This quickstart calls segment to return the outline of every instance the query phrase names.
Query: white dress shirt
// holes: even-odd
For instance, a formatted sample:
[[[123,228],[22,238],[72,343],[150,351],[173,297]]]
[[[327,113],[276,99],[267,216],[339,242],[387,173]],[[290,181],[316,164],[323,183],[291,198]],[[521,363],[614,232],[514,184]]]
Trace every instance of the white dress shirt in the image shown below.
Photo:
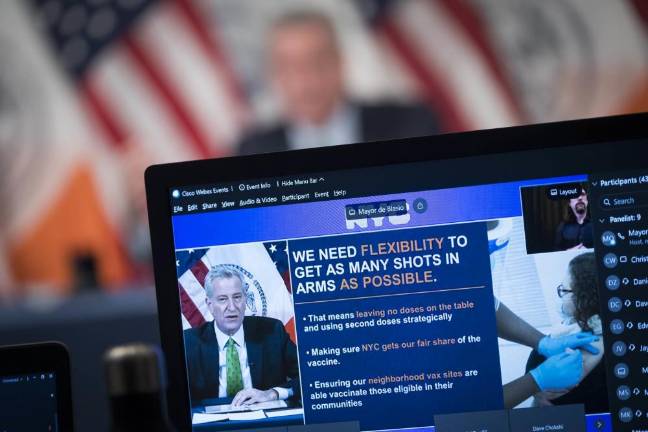
[[[342,104],[332,114],[327,121],[320,125],[309,124],[304,122],[291,124],[288,128],[288,141],[291,149],[301,149],[355,143],[361,141],[359,118],[357,110],[346,104]]]
[[[227,370],[226,345],[230,337],[219,329],[214,320],[214,327],[219,349],[219,398],[227,397]],[[238,353],[243,382],[243,388],[248,389],[253,388],[251,374],[248,359],[243,326],[241,326],[238,331],[234,333],[231,337],[234,341]],[[277,392],[280,400],[288,399],[293,393],[292,388],[274,387],[273,389]]]

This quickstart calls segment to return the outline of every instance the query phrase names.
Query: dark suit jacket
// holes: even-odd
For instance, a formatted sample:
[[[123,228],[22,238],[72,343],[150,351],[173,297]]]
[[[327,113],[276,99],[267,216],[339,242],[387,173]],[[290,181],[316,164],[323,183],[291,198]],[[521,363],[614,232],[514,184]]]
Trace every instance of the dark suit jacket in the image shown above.
[[[300,386],[296,348],[286,332],[283,325],[279,320],[264,317],[246,316],[243,322],[244,335],[253,388],[265,390],[275,387],[293,388],[293,398],[300,398]],[[203,399],[219,398],[219,348],[213,322],[208,322],[200,327],[184,330],[184,338],[191,400],[193,405],[199,405]]]
[[[360,124],[361,142],[404,138],[409,137],[431,135],[439,133],[439,128],[437,119],[430,110],[421,105],[400,105],[392,104],[370,105],[359,105],[354,105],[358,111]],[[289,149],[286,124],[280,124],[268,129],[254,132],[244,138],[239,144],[239,154],[251,154],[284,151]]]

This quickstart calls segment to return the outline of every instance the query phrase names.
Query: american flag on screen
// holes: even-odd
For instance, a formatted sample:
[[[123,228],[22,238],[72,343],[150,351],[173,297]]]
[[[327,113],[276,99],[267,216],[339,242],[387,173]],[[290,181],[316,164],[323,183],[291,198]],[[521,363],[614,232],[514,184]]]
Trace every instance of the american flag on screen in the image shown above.
[[[221,156],[229,153],[231,144],[239,131],[245,104],[240,86],[227,59],[227,55],[215,32],[205,24],[197,3],[190,0],[165,1],[133,0],[98,1],[32,0],[43,20],[56,54],[76,86],[95,123],[111,146],[117,149],[134,144],[146,147],[148,153],[155,155],[155,162]]]
[[[243,275],[247,293],[246,315],[265,316],[281,320],[294,341],[294,312],[290,289],[290,282],[287,245],[286,241],[216,246],[209,248],[176,251],[176,261],[183,328],[196,327],[214,319],[207,307],[204,286],[205,278],[210,268],[216,265],[223,265],[233,268]]]

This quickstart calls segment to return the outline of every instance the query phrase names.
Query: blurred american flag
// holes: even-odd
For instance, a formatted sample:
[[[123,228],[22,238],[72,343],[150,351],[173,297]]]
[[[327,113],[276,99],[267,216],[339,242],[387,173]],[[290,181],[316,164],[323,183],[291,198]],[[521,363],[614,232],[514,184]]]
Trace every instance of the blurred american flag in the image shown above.
[[[384,94],[420,97],[438,113],[444,132],[648,110],[648,48],[646,26],[648,14],[645,0],[556,0],[549,2],[521,2],[517,0],[358,0],[353,2],[280,0],[83,0],[8,0],[0,2],[0,201],[0,269],[0,292],[11,283],[48,285],[50,290],[68,292],[75,274],[70,264],[76,255],[92,255],[96,258],[99,282],[112,287],[133,280],[133,261],[148,262],[142,172],[148,164],[234,154],[236,141],[251,115],[263,114],[266,94],[263,57],[268,22],[288,9],[314,7],[329,14],[337,24],[349,68],[349,94],[380,98]]]
[[[33,0],[45,24],[56,55],[78,87],[81,96],[91,111],[98,126],[110,145],[118,149],[133,143],[149,147],[149,152],[158,155],[157,161],[220,156],[227,153],[240,128],[245,103],[241,88],[215,33],[209,31],[194,3],[189,0],[167,1],[132,0],[103,1],[99,0],[70,1],[62,0]]]
[[[0,193],[9,206],[6,225],[0,228],[0,246],[5,250],[13,278],[20,282],[50,286],[49,291],[67,292],[75,282],[75,256],[93,256],[101,285],[116,286],[131,280],[138,271],[132,264],[135,255],[148,266],[146,225],[142,177],[144,168],[150,164],[231,154],[248,109],[243,93],[216,32],[207,27],[195,2],[130,0],[100,1],[35,0],[28,2],[11,0],[0,4],[2,46],[18,47],[18,51],[2,50],[2,100],[12,101],[4,112],[8,131],[1,147],[14,162],[3,172]],[[38,264],[32,257],[41,256]],[[25,133],[31,127],[36,133]]]
[[[423,97],[439,115],[445,131],[458,131],[519,124],[522,120],[522,114],[511,85],[489,36],[484,22],[474,2],[450,0],[416,1],[367,0],[359,3],[387,49],[393,52],[392,58],[399,62],[417,84]]]
[[[385,48],[416,85],[418,94],[428,101],[440,117],[444,131],[462,131],[621,113],[634,109],[641,99],[645,110],[648,103],[648,7],[644,0],[631,0],[612,2],[601,0],[557,0],[549,2],[522,2],[515,0],[374,0],[359,0],[358,4]]]

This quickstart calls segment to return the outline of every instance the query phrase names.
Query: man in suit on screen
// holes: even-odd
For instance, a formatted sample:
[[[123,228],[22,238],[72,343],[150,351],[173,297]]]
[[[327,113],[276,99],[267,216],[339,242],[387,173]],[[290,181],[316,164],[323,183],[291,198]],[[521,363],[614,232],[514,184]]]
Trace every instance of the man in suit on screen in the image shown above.
[[[251,316],[245,316],[246,302],[246,291],[242,275],[234,269],[220,264],[211,269],[205,279],[206,301],[214,320],[199,327],[185,330],[184,335],[191,403],[198,406],[202,400],[216,398],[232,398],[232,406],[300,397],[300,384],[296,349],[281,321],[271,318]]]
[[[267,55],[268,59],[268,77],[283,108],[283,118],[279,123],[269,127],[256,129],[242,139],[239,145],[239,154],[249,154],[326,146],[359,142],[402,138],[435,134],[439,132],[437,118],[423,105],[387,103],[369,104],[352,100],[346,92],[343,69],[344,63],[333,24],[326,14],[316,11],[303,10],[289,13],[276,20],[268,35]]]

